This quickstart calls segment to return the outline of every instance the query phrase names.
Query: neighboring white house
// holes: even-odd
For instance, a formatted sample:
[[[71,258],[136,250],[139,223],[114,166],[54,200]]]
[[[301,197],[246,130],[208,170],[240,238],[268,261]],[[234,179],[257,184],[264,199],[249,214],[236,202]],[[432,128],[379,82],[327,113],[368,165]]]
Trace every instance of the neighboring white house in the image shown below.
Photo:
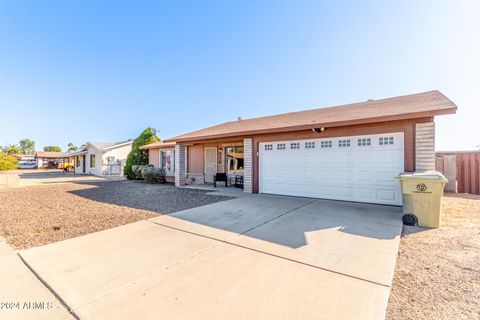
[[[127,157],[131,149],[133,140],[114,143],[96,142],[89,142],[81,149],[69,155],[75,157],[75,162],[74,167],[75,173],[93,174],[99,176],[122,176]]]

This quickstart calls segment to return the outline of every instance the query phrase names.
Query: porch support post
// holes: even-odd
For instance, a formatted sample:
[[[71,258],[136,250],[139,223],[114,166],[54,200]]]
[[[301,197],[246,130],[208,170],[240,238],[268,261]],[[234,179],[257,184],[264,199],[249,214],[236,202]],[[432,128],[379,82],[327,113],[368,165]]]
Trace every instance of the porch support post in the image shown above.
[[[175,147],[175,186],[177,187],[185,185],[186,171],[185,161],[186,151],[185,153],[186,148],[184,145],[176,144]]]
[[[252,193],[253,191],[253,140],[250,138],[244,140],[244,192],[248,193]]]

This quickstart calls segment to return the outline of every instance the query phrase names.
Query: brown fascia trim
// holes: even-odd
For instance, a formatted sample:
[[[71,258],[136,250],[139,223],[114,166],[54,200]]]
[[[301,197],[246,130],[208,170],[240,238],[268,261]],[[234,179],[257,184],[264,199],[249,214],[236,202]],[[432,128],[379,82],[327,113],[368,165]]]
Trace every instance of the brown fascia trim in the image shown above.
[[[408,120],[412,119],[433,117],[437,115],[454,114],[457,108],[456,106],[452,108],[435,111],[421,112],[397,115],[395,116],[386,116],[364,119],[343,121],[328,123],[319,123],[295,126],[290,127],[266,129],[254,130],[239,132],[235,132],[223,134],[219,134],[180,139],[176,138],[171,140],[167,139],[163,141],[167,142],[171,141],[182,142],[192,142],[224,138],[231,138],[252,135],[270,133],[287,132],[305,130],[309,130],[313,128],[324,127],[335,127],[382,122],[386,122],[400,120]]]
[[[170,145],[172,146],[150,146],[152,147],[144,146],[140,147],[140,149],[145,150],[163,149],[175,149],[175,145]]]
[[[458,154],[475,153],[480,153],[480,150],[470,150],[472,151],[466,150],[462,150],[458,151],[436,151],[435,153],[438,155],[453,155]]]

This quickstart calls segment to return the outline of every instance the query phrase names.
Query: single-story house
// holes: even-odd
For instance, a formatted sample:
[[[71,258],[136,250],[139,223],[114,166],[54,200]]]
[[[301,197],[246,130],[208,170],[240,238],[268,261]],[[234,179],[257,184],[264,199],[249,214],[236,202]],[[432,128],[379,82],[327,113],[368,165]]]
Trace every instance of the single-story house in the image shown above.
[[[37,167],[40,168],[54,167],[57,168],[61,166],[62,165],[64,161],[65,155],[63,152],[47,151],[40,151],[36,152],[34,157],[37,162]]]
[[[74,157],[74,172],[76,173],[91,174],[99,176],[122,176],[127,157],[132,147],[133,140],[129,140],[115,143],[95,142],[88,142],[78,151],[70,153],[69,156]]]
[[[169,166],[168,174],[175,182],[176,187],[189,183],[212,183],[215,173],[224,173],[243,176],[244,192],[275,194],[396,205],[402,205],[400,186],[394,177],[402,172],[435,170],[435,116],[456,113],[457,106],[438,90],[421,93],[344,105],[227,122],[167,139],[163,142],[145,146],[149,151],[150,163],[156,166]]]

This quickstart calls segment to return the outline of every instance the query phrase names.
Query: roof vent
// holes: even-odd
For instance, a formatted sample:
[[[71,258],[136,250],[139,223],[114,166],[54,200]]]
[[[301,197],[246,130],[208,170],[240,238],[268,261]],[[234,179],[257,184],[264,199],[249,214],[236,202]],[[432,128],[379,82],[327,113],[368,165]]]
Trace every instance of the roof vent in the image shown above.
[[[367,102],[375,101],[375,99],[368,99]]]
[[[240,121],[244,119],[240,116],[238,116],[237,120]]]

